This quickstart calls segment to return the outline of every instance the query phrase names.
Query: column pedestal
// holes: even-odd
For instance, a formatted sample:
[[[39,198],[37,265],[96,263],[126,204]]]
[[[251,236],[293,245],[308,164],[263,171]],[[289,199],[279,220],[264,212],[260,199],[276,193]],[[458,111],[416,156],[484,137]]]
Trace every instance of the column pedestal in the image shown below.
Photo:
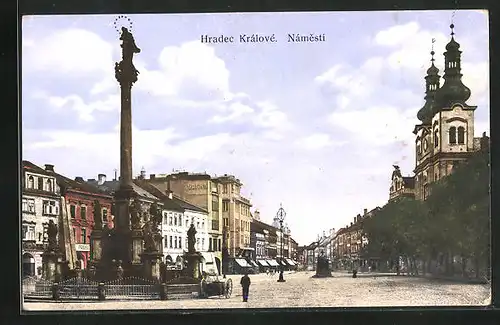
[[[93,230],[91,235],[90,250],[92,255],[91,260],[97,263],[101,260],[102,256],[102,237],[103,233],[102,230]]]
[[[61,276],[61,268],[62,256],[60,253],[51,251],[53,252],[44,252],[42,255],[42,275],[44,279],[55,282],[59,281]]]
[[[187,270],[188,276],[194,279],[201,279],[200,264],[203,260],[203,256],[199,252],[195,252],[193,253],[188,253],[184,254],[183,259],[184,257],[187,261]]]
[[[133,229],[131,232],[131,245],[130,256],[131,264],[134,266],[142,264],[142,261],[141,256],[143,253],[143,234],[141,229]]]
[[[147,279],[150,279],[154,281],[160,282],[161,276],[160,263],[162,262],[163,254],[156,252],[146,252],[141,254],[141,258],[143,262],[144,277]]]

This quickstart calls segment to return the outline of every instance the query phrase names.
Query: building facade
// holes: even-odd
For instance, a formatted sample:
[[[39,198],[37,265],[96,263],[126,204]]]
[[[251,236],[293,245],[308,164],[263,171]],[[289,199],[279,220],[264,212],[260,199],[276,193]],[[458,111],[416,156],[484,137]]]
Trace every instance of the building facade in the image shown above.
[[[58,225],[59,220],[61,198],[59,186],[57,185],[56,178],[49,172],[28,161],[22,161],[22,231],[21,235],[22,241],[22,272],[23,276],[42,276],[42,253],[48,242],[47,232],[49,223],[51,221]],[[54,167],[51,165],[46,165],[47,170]]]
[[[61,225],[69,229],[60,233],[65,236],[65,244],[71,247],[65,247],[66,259],[73,262],[73,266],[78,265],[81,269],[85,269],[90,258],[90,237],[95,224],[95,218],[96,208],[100,208],[101,220],[103,226],[112,227],[112,222],[111,211],[113,203],[113,197],[97,187],[87,183],[81,177],[77,177],[73,180],[57,173],[55,173],[53,169],[49,171],[56,177],[63,198],[61,207],[63,212],[62,216],[68,215],[68,222],[62,217]],[[69,258],[73,249],[73,245],[77,257]],[[95,205],[95,201],[99,202],[99,207]]]
[[[236,257],[239,253],[239,251],[250,248],[250,224],[252,219],[250,211],[251,205],[250,200],[241,195],[241,189],[243,185],[240,180],[231,175],[226,175],[215,178],[215,180],[222,186],[222,212],[223,226],[227,228],[228,242],[227,240],[229,257]]]
[[[164,192],[168,191],[172,191],[175,196],[189,203],[208,211],[207,231],[208,235],[207,241],[208,251],[213,252],[215,257],[222,261],[222,230],[221,213],[222,199],[220,195],[221,189],[221,185],[212,179],[210,175],[204,174],[196,174],[183,172],[173,174],[157,176],[152,173],[146,181],[160,190]]]

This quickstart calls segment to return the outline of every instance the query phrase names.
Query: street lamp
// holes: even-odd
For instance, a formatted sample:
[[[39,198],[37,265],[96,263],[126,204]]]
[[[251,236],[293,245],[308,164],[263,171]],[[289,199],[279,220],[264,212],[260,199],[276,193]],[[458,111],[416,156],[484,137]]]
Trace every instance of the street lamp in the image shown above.
[[[285,210],[282,208],[282,204],[280,204],[280,207],[277,213],[276,218],[277,220],[280,224],[281,240],[281,261],[279,278],[276,282],[285,282],[284,278],[283,255],[283,245],[284,239],[283,228],[283,224],[286,214]]]

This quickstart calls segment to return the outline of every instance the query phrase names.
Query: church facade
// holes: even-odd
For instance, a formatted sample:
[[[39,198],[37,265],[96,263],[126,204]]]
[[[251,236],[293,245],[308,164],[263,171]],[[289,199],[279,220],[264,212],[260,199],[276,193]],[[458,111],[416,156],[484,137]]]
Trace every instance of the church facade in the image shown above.
[[[432,183],[452,173],[453,169],[458,165],[469,158],[474,152],[480,149],[481,138],[474,138],[474,113],[477,107],[468,103],[471,93],[470,89],[462,83],[460,44],[455,40],[452,23],[451,27],[451,39],[447,45],[444,55],[445,64],[444,73],[442,78],[439,70],[434,64],[434,51],[431,51],[431,65],[428,69],[425,79],[426,88],[424,105],[416,114],[421,123],[415,126],[413,132],[415,136],[415,162],[414,177],[403,177],[398,166],[394,166],[395,170],[392,175],[390,194],[390,201],[402,196],[413,197],[419,200],[426,200],[429,194],[429,188]],[[441,86],[441,78],[445,80]],[[487,138],[484,132],[483,138]]]

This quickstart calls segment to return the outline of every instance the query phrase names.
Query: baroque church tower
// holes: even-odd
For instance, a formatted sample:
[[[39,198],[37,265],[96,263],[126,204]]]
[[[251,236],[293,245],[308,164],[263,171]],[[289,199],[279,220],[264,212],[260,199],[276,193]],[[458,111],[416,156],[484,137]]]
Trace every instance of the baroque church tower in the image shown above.
[[[425,200],[429,194],[429,185],[452,172],[454,166],[470,157],[473,152],[477,150],[474,145],[474,112],[477,106],[471,106],[466,103],[471,94],[471,90],[462,83],[460,44],[455,41],[453,29],[455,25],[451,24],[451,40],[446,46],[445,58],[444,83],[440,88],[440,81],[439,70],[434,64],[434,51],[431,51],[431,66],[427,71],[425,105],[418,111],[417,116],[421,123],[415,126],[414,132],[416,136],[415,145],[416,154],[415,181],[415,195],[417,199]]]

